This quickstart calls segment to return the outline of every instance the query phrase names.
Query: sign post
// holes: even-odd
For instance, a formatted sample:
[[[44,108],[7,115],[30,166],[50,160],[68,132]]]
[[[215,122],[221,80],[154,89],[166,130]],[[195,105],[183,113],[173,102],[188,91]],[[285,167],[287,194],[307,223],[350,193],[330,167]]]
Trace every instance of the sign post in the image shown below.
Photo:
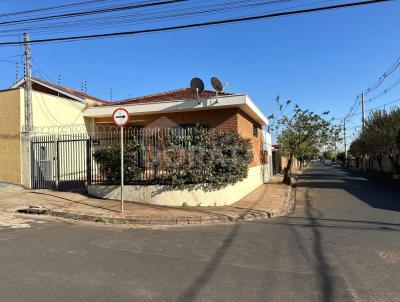
[[[124,127],[127,123],[129,119],[129,115],[128,111],[124,108],[119,108],[115,109],[112,116],[113,118],[114,124],[120,128],[120,133],[121,165],[121,193],[120,191],[121,199],[121,213],[124,213],[124,196],[123,192],[124,188]]]

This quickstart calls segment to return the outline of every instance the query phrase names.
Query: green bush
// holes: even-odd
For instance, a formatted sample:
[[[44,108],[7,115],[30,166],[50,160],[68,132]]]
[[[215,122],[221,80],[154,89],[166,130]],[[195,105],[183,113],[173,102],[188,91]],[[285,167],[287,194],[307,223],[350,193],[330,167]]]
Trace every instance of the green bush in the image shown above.
[[[166,181],[173,186],[180,186],[201,184],[203,187],[220,188],[229,184],[233,184],[246,178],[248,173],[248,166],[253,160],[252,146],[250,140],[242,138],[238,133],[226,132],[219,130],[209,130],[198,127],[188,130],[185,142],[186,146],[183,146],[181,137],[178,135],[172,135],[168,136],[165,142],[165,151],[164,168],[169,176]]]
[[[156,151],[158,160],[157,164],[158,176],[145,183],[165,184],[177,188],[200,186],[206,189],[215,189],[223,187],[229,184],[233,184],[246,178],[248,173],[248,166],[252,161],[253,157],[251,140],[242,138],[239,134],[217,130],[210,130],[197,126],[197,127],[184,130],[172,131],[166,131],[162,137],[158,138],[161,150]],[[100,171],[104,176],[107,183],[120,184],[120,145],[115,145],[94,152],[94,159],[99,163]],[[140,183],[138,176],[143,170],[139,164],[139,153],[144,150],[143,145],[140,139],[127,142],[124,148],[124,164],[125,170],[124,177],[126,183]],[[149,152],[145,157],[148,161],[154,154]]]
[[[100,172],[104,175],[106,182],[113,184],[119,184],[121,180],[121,159],[120,155],[121,149],[119,144],[117,145],[109,146],[103,149],[97,150],[94,154],[94,158],[99,164]],[[129,183],[135,180],[141,171],[141,170],[138,164],[139,152],[141,149],[141,145],[139,141],[133,140],[125,144],[124,145],[124,182]]]

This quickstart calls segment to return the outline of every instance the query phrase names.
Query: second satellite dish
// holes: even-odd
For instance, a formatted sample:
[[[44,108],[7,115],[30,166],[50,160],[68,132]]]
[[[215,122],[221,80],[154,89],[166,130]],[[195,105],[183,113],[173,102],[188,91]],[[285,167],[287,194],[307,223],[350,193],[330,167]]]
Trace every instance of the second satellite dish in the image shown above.
[[[220,80],[216,77],[212,77],[211,80],[211,84],[214,89],[218,92],[222,92],[224,88],[224,87]]]

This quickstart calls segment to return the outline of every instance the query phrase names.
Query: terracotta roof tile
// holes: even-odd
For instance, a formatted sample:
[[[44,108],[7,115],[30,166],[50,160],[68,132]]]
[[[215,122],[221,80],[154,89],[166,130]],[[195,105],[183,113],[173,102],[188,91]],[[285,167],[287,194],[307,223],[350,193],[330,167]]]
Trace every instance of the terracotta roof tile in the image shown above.
[[[109,102],[79,91],[73,89],[68,87],[63,86],[44,80],[40,78],[32,77],[32,79],[52,87],[55,89],[61,90],[68,93],[81,98],[89,98],[99,102],[103,104],[108,104]]]
[[[113,102],[103,100],[98,98],[73,89],[68,87],[62,86],[48,81],[43,79],[34,77],[33,80],[37,81],[54,88],[68,93],[81,98],[87,98],[92,99],[100,103],[100,105],[105,106],[122,105],[133,104],[154,103],[169,102],[179,100],[189,100],[196,99],[197,95],[189,88],[183,88],[159,93],[136,97]],[[215,97],[216,94],[215,91],[205,90],[199,94],[199,98],[208,98]],[[233,94],[223,92],[218,95],[231,95]]]
[[[120,105],[133,104],[152,103],[165,102],[169,102],[177,100],[183,100],[196,99],[197,95],[189,88],[183,88],[160,93],[137,97],[123,100],[114,102],[110,102],[106,105]],[[216,94],[215,91],[204,90],[203,92],[199,94],[199,98],[206,98],[215,97]],[[219,95],[233,95],[230,93],[219,93]]]

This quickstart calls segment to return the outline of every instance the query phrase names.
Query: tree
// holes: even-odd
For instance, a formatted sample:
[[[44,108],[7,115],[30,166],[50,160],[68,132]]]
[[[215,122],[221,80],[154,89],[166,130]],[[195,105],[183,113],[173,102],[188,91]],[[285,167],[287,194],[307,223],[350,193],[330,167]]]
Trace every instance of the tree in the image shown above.
[[[345,152],[339,152],[336,157],[337,157],[337,161],[338,160],[343,164],[341,165],[346,165],[346,159]]]
[[[328,150],[324,152],[323,151],[323,155],[324,159],[333,160],[335,156],[332,150]]]
[[[378,164],[381,172],[384,173],[383,165],[382,163],[384,158],[386,158],[390,161],[392,175],[400,174],[399,160],[400,156],[400,109],[394,109],[390,111],[382,110],[378,110],[371,112],[366,121],[364,128],[350,147],[350,153],[357,158],[362,156],[376,161]]]
[[[307,141],[303,143],[299,146],[299,147],[295,154],[295,158],[297,158],[300,162],[300,166],[302,167],[307,163],[318,156],[319,152],[319,149],[314,145],[313,145],[309,143],[311,142]]]
[[[323,145],[328,143],[332,133],[332,128],[329,121],[321,117],[330,113],[325,111],[323,114],[317,114],[307,109],[301,109],[299,105],[295,105],[293,109],[289,114],[285,112],[291,101],[287,101],[285,105],[281,104],[278,96],[276,100],[278,104],[281,116],[277,121],[275,128],[278,132],[277,141],[280,145],[282,154],[288,156],[288,161],[287,165],[284,169],[284,176],[283,183],[291,184],[291,170],[294,157],[299,154],[303,153],[303,149],[313,146],[319,149]]]
[[[332,156],[328,159],[334,160],[332,159],[336,159],[337,155],[337,144],[341,142],[343,140],[342,135],[341,136],[343,130],[342,126],[336,125],[332,125],[331,130],[329,133],[328,146],[327,146],[330,151],[332,152]]]

